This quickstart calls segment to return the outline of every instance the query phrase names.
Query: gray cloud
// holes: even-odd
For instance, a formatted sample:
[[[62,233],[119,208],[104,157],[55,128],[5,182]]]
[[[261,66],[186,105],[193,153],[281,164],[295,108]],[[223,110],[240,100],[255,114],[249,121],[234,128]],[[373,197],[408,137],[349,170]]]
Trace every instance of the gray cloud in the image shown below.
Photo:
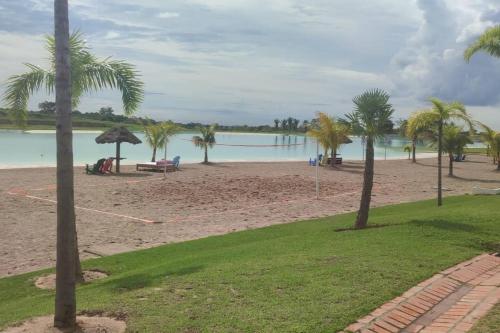
[[[419,0],[418,5],[423,14],[423,20],[419,29],[391,61],[394,71],[392,75],[397,88],[395,92],[398,96],[412,96],[422,101],[431,96],[435,96],[447,100],[459,100],[468,105],[477,106],[497,105],[500,101],[500,96],[498,92],[497,83],[500,76],[500,61],[479,54],[470,64],[465,64],[463,57],[463,52],[472,39],[485,29],[483,28],[475,34],[470,33],[472,25],[484,27],[493,24],[490,20],[492,11],[489,7],[484,8],[485,12],[477,13],[480,18],[479,22],[469,22],[469,25],[461,25],[452,9],[442,0]],[[459,37],[467,34],[471,35],[464,39]]]

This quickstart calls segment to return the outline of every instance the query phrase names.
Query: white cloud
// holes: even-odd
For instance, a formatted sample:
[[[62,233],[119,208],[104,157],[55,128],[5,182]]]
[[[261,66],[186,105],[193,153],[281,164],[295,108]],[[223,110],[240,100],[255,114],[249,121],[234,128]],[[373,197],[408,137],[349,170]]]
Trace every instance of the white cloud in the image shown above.
[[[166,19],[171,18],[175,18],[180,16],[180,14],[175,12],[162,12],[157,15],[160,18],[164,18]]]
[[[104,38],[107,39],[115,39],[121,36],[122,35],[118,32],[114,31],[108,31],[105,36]]]

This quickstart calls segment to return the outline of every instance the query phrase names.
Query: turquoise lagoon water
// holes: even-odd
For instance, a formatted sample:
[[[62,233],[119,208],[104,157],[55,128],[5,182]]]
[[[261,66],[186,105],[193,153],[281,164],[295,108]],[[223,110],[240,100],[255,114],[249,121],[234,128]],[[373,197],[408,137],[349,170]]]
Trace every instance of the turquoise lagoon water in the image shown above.
[[[236,133],[221,133],[216,134],[217,145],[209,151],[209,160],[214,162],[243,161],[293,161],[302,160],[307,161],[316,154],[316,144],[313,139],[298,135],[287,136],[270,134]],[[32,131],[26,132],[10,130],[0,130],[0,168],[38,166],[56,166],[55,131]],[[93,162],[102,157],[114,156],[115,150],[115,145],[109,144],[95,144],[95,138],[100,132],[74,132],[74,157],[75,165],[82,165]],[[177,155],[181,155],[181,163],[190,163],[201,162],[204,153],[190,142],[194,133],[184,133],[171,138],[167,152],[169,159]],[[132,145],[124,143],[121,148],[122,156],[127,158],[121,163],[132,164],[151,160],[152,151],[146,144]],[[381,143],[376,145],[375,151],[377,159],[392,158],[403,158],[408,155],[401,149],[408,142],[404,139],[392,138],[386,146]],[[343,146],[340,152],[344,159],[361,160],[363,156],[361,138],[353,137],[353,143]],[[157,158],[163,158],[163,151],[158,153]],[[144,142],[142,133],[135,133]],[[236,145],[256,145],[252,147],[245,147]],[[271,147],[258,147],[265,145]]]

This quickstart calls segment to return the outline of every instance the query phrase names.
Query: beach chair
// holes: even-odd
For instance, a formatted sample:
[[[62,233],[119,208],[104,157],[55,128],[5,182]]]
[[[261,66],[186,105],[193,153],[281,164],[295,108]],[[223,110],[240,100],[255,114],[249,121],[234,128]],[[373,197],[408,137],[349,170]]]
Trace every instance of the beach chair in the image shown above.
[[[92,165],[92,167],[91,168],[89,164],[86,164],[86,174],[98,174],[102,173],[100,171],[102,167],[102,166],[106,160],[107,159],[101,158],[96,163]]]
[[[112,172],[113,158],[109,158],[105,160],[105,161],[102,165],[99,171],[100,171],[101,174],[111,173]]]
[[[171,162],[171,164],[175,167],[178,171],[180,163],[180,158],[182,157],[178,156],[175,156]]]
[[[136,171],[146,170],[151,171],[164,171],[166,167],[167,171],[174,171],[179,170],[180,160],[180,156],[176,156],[173,160],[161,160],[156,162],[152,162],[142,163],[136,164]]]

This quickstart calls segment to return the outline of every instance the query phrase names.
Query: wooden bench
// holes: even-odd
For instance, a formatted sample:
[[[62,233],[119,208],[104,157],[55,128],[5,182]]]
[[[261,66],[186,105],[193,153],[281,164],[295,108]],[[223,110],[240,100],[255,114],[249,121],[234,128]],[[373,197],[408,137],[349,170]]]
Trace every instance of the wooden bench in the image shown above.
[[[342,158],[340,157],[336,157],[335,164],[337,165],[341,165],[342,163]],[[328,159],[327,157],[327,165],[331,165],[332,158],[331,160],[330,156]]]

